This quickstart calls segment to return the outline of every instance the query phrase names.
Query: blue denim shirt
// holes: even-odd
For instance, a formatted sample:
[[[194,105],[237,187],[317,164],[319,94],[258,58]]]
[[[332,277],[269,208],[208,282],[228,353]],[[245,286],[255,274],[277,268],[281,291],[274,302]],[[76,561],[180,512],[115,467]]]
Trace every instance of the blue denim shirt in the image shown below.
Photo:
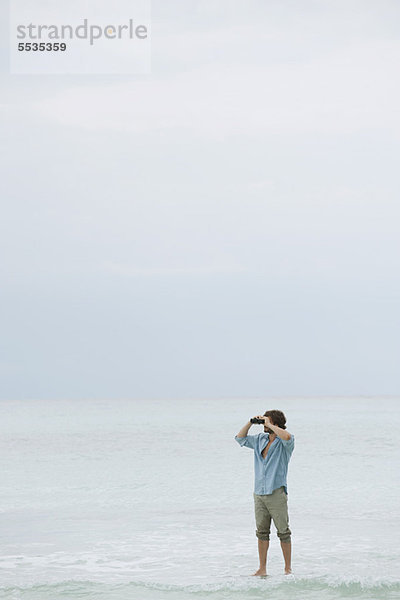
[[[289,440],[283,440],[277,436],[269,448],[266,458],[262,458],[262,453],[269,441],[269,433],[261,433],[257,435],[250,435],[240,438],[235,435],[235,439],[241,446],[245,446],[254,450],[254,458],[255,480],[254,493],[258,495],[270,494],[276,489],[283,486],[287,495],[287,478],[288,464],[294,448],[294,436],[292,433]]]

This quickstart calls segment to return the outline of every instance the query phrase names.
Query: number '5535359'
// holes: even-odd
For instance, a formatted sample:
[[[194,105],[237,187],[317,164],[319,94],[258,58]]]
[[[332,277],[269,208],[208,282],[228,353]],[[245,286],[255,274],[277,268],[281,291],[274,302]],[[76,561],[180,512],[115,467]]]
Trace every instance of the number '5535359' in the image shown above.
[[[25,51],[29,52],[31,51],[36,52],[53,51],[57,52],[58,51],[65,51],[67,47],[66,43],[34,43],[25,42],[18,44],[18,51]]]

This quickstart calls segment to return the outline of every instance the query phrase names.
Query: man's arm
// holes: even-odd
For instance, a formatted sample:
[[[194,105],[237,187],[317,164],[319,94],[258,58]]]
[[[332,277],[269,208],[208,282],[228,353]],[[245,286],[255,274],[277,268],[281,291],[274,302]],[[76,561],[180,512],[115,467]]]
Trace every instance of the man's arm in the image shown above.
[[[250,421],[248,421],[239,432],[236,437],[242,438],[247,436],[249,430],[252,424]]]
[[[287,431],[275,425],[273,425],[268,417],[264,417],[265,421],[265,425],[273,431],[277,436],[283,440],[287,440],[291,439],[291,434]]]
[[[235,439],[239,444],[241,446],[245,446],[254,450],[256,446],[257,441],[260,437],[257,435],[248,435],[248,432],[252,424],[249,420],[244,427],[240,430]]]

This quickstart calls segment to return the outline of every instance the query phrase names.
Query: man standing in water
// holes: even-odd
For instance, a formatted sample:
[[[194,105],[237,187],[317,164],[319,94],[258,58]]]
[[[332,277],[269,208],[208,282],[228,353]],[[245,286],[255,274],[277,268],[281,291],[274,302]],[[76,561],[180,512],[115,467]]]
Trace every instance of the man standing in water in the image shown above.
[[[289,461],[294,448],[294,436],[286,431],[286,419],[284,413],[278,410],[266,411],[263,415],[255,417],[264,421],[264,432],[257,435],[247,435],[252,424],[250,420],[240,431],[234,439],[242,446],[246,446],[254,450],[254,462],[255,474],[254,499],[256,528],[256,535],[258,539],[259,569],[252,575],[261,576],[266,576],[267,555],[269,543],[271,518],[276,527],[284,558],[285,566],[285,574],[291,574],[291,532],[289,525],[287,498],[287,473]]]

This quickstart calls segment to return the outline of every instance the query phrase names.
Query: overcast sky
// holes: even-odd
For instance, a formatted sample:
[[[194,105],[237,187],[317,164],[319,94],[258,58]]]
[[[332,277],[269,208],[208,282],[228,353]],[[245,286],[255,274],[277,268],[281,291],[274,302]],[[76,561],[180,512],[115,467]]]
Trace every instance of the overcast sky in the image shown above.
[[[1,274],[1,398],[174,398],[250,396],[399,394],[400,325],[399,158],[400,126],[399,42],[400,3],[396,0],[292,0],[212,0],[152,0],[152,74],[147,76],[8,76],[6,32],[3,28],[1,92],[1,197],[0,248]]]

